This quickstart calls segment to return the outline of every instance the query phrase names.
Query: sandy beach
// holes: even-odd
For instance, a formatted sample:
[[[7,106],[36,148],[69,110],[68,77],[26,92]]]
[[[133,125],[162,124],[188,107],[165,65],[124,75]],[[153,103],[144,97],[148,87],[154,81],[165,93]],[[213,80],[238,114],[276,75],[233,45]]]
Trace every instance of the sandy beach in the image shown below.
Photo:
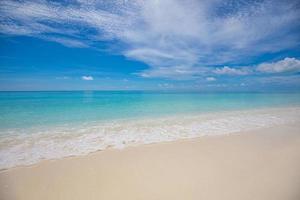
[[[71,157],[59,160],[45,161],[31,166],[14,168],[0,172],[0,196],[2,200],[22,199],[27,200],[44,199],[58,200],[93,199],[126,199],[130,200],[137,199],[204,199],[209,200],[213,199],[244,200],[251,199],[260,200],[300,200],[300,128],[298,124],[291,124],[284,126],[278,126],[235,134],[222,136],[202,137],[194,139],[130,147],[121,150],[111,149],[90,154],[86,156]]]
[[[300,0],[248,0],[244,1],[224,0],[32,0],[0,0],[0,200],[300,200]]]
[[[244,1],[224,0],[38,0],[0,0],[0,200],[300,200],[300,0],[248,0]]]

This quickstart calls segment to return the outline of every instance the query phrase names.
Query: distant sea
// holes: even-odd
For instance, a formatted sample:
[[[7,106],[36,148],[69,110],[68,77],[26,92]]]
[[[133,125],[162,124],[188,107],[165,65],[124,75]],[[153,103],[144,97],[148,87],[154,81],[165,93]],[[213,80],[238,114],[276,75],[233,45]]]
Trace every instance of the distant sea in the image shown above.
[[[226,124],[233,122],[228,120],[228,116],[221,119],[217,113],[240,112],[235,116],[240,116],[238,120],[243,119],[244,114],[251,110],[290,107],[300,107],[300,93],[234,93],[158,92],[126,91],[85,91],[51,92],[0,92],[0,168],[6,168],[21,165],[31,164],[43,159],[54,159],[71,155],[79,155],[111,147],[121,148],[130,143],[150,143],[188,137],[196,137],[198,132],[202,132],[206,134],[215,133],[214,128],[220,125],[221,129],[226,129]],[[179,133],[173,133],[176,129],[182,131]],[[208,120],[205,116],[212,116]]]

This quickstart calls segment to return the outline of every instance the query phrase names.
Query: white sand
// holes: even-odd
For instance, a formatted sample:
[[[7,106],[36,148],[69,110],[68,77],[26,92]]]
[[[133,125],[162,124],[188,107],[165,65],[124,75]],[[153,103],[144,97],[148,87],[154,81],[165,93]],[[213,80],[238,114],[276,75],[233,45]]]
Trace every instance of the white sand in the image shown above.
[[[54,200],[99,199],[108,200],[112,199],[145,200],[187,199],[224,200],[300,200],[300,125],[292,124],[288,126],[281,125],[266,129],[261,129],[235,135],[205,137],[201,138],[133,147],[129,147],[123,150],[106,150],[79,157],[73,157],[52,161],[44,161],[38,164],[27,167],[20,167],[0,172],[0,199],[8,200],[12,199],[45,200],[50,199]]]

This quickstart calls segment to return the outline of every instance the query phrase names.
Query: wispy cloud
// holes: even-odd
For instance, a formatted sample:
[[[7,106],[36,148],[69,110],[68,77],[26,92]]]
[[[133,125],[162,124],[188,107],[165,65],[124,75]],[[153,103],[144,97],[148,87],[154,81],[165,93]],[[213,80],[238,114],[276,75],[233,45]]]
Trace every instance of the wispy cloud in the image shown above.
[[[82,76],[81,79],[87,81],[91,81],[95,79],[91,76]]]
[[[31,0],[25,1],[3,0],[0,3],[0,32],[3,34],[31,36],[57,42],[69,47],[77,47],[81,48],[96,45],[100,41],[117,41],[123,45],[118,45],[117,52],[131,59],[141,61],[149,65],[149,69],[139,73],[142,77],[193,78],[205,74],[208,67],[224,65],[229,66],[233,63],[240,64],[256,56],[266,53],[273,53],[296,47],[300,44],[299,32],[300,22],[300,10],[299,1],[295,0],[281,1],[277,0],[273,1],[268,0],[262,1],[184,0],[145,1],[141,0],[113,0],[109,1],[103,0],[96,1],[78,0],[64,2],[41,0],[37,1]],[[216,74],[228,74],[245,75],[250,72],[244,69],[231,69],[231,67],[223,67],[215,70]],[[267,66],[261,66],[257,68],[261,72],[272,72]]]
[[[137,74],[145,78],[163,78],[179,80],[194,79],[200,76],[202,76],[208,73],[209,69],[205,67],[191,67],[183,65],[184,66],[167,66],[161,67],[155,66],[157,67],[152,67]]]
[[[220,75],[247,75],[253,72],[251,70],[249,67],[235,68],[231,68],[227,66],[225,66],[221,68],[217,68],[212,71],[214,73]]]
[[[68,47],[83,48],[88,48],[88,44],[79,40],[68,38],[61,37],[57,37],[47,36],[46,39],[50,41],[56,42]]]

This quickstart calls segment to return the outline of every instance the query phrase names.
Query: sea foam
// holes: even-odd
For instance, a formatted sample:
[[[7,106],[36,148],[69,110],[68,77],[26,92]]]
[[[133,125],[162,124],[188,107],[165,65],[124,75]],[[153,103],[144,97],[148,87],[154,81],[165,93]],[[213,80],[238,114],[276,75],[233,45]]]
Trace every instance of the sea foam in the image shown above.
[[[78,124],[66,124],[61,126],[45,127],[39,127],[23,129],[9,129],[1,132],[0,137],[0,169],[10,168],[16,166],[33,164],[46,159],[57,159],[69,156],[82,155],[111,147],[120,149],[128,146],[161,142],[172,141],[180,139],[194,138],[202,136],[210,136],[235,133],[250,130],[297,122],[300,118],[300,107],[288,108],[265,109],[255,110],[233,111],[192,115],[180,115],[156,118],[119,120],[107,122],[93,122]]]

